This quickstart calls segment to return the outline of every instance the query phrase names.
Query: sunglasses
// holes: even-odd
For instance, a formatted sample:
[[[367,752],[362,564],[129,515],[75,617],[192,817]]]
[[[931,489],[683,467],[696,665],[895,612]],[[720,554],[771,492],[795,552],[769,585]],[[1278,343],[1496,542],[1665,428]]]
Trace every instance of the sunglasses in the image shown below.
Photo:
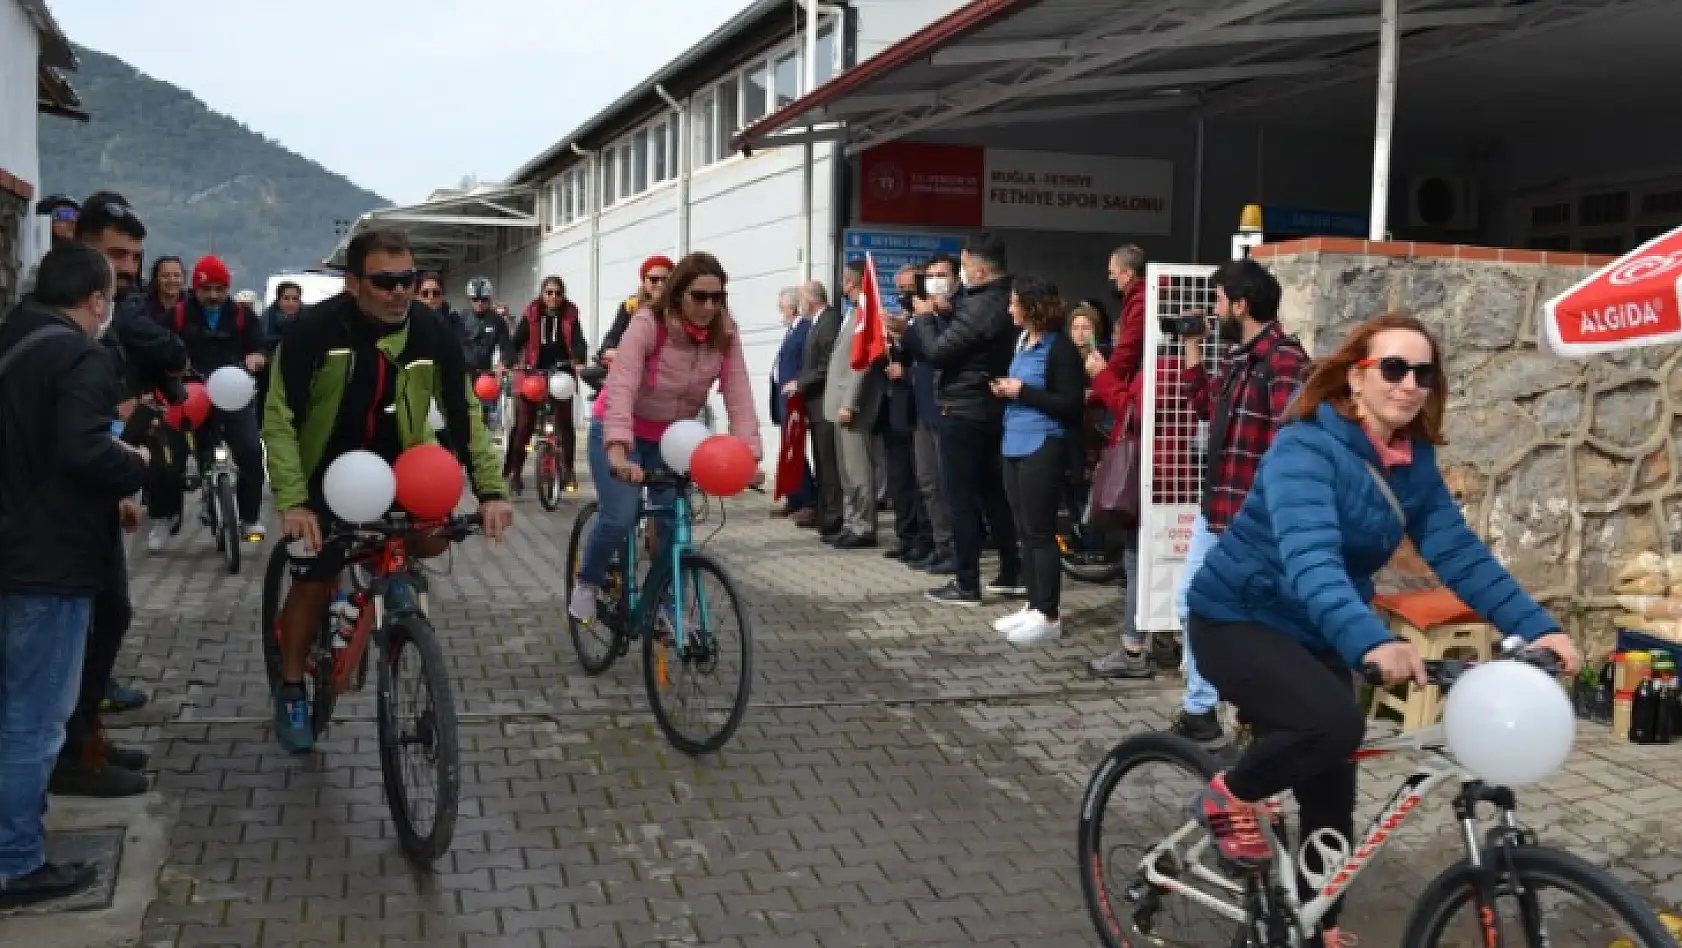
[[[727,291],[722,290],[715,292],[709,292],[691,289],[688,293],[689,299],[697,305],[705,305],[712,304],[721,307],[725,306],[727,302]]]
[[[417,270],[411,269],[396,271],[377,271],[366,274],[363,279],[379,290],[389,292],[401,288],[407,289],[413,286],[417,279]]]
[[[1432,363],[1410,363],[1400,356],[1389,356],[1379,359],[1365,359],[1358,363],[1362,368],[1377,365],[1381,379],[1390,384],[1401,384],[1411,371],[1418,386],[1427,389],[1434,387],[1438,380],[1438,367]]]
[[[71,207],[59,207],[52,212],[52,219],[56,221],[73,222],[78,220],[79,213],[78,209]]]
[[[301,298],[299,296],[285,295],[278,298],[280,302],[291,302],[293,303],[300,302]]]
[[[560,290],[544,290],[541,294],[545,297],[559,297],[563,295]]]
[[[433,298],[440,297],[443,295],[442,291],[435,289],[422,290],[419,294],[422,298]]]
[[[665,282],[667,276],[663,274],[650,274],[644,278],[652,285],[659,285]]]

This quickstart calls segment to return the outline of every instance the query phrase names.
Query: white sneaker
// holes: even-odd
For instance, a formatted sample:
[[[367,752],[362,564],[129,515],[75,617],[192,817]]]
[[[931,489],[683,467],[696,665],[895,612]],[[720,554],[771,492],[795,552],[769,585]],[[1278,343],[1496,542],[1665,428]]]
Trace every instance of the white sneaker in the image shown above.
[[[1029,604],[1025,603],[1021,609],[1013,613],[1000,618],[993,622],[993,627],[996,632],[1007,633],[1019,625],[1027,621],[1033,616],[1037,614]]]
[[[1060,620],[1049,620],[1036,611],[1030,620],[1011,629],[1006,638],[1013,645],[1024,647],[1034,646],[1058,640],[1061,636],[1062,629]]]
[[[146,547],[149,552],[161,552],[171,533],[171,526],[169,521],[156,521],[151,524],[146,537]]]
[[[597,598],[600,590],[595,586],[587,583],[580,582],[575,585],[569,600],[569,613],[572,618],[581,622],[589,622],[595,620],[597,613]]]

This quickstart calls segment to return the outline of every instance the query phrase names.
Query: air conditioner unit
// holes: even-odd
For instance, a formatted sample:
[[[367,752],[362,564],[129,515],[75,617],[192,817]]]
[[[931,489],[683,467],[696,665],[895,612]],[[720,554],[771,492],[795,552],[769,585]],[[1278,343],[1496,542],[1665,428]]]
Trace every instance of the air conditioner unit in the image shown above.
[[[1476,229],[1478,222],[1478,195],[1476,183],[1469,177],[1441,174],[1414,176],[1409,191],[1408,222],[1411,227],[1447,231],[1466,231]]]

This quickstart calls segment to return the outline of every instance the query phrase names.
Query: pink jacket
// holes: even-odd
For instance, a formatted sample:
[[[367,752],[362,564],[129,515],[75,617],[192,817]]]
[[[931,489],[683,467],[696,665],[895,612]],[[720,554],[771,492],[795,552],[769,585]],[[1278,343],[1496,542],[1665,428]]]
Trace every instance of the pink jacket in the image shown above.
[[[750,383],[739,333],[732,326],[728,349],[722,354],[708,344],[695,345],[683,331],[668,332],[659,352],[657,366],[648,364],[659,337],[659,323],[646,307],[636,314],[623,336],[596,408],[596,416],[603,422],[604,443],[632,445],[634,437],[656,441],[673,421],[697,418],[715,381],[720,379],[731,434],[745,441],[756,459],[762,458],[762,447]]]

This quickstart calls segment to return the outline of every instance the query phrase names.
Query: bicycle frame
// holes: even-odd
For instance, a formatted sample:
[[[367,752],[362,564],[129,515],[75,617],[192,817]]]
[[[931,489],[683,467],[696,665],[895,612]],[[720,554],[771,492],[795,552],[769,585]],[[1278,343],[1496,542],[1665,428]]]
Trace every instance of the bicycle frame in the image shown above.
[[[352,588],[350,600],[359,610],[358,618],[347,639],[347,644],[341,653],[342,661],[336,660],[333,669],[333,685],[336,693],[343,694],[353,690],[353,681],[357,681],[370,641],[374,639],[375,630],[385,628],[388,611],[386,593],[394,579],[407,581],[410,562],[406,536],[383,537],[363,553],[353,551],[346,561],[346,569],[351,575]],[[425,615],[428,611],[425,585],[419,584],[415,587],[416,601],[415,611]],[[358,567],[372,572],[369,581],[363,584],[357,575]]]
[[[682,571],[678,568],[684,553],[690,549],[692,538],[690,502],[686,486],[678,484],[671,505],[655,506],[644,500],[640,520],[657,521],[662,531],[662,548],[650,571],[646,585],[647,589],[658,589],[665,578],[670,575],[673,603],[683,603]],[[638,585],[636,574],[638,531],[634,529],[626,536],[623,559],[627,565],[624,576],[625,600],[629,611],[628,630],[645,632],[652,627],[657,605]],[[683,654],[687,639],[681,611],[675,608],[672,618],[674,642],[679,654]],[[704,596],[698,596],[702,628],[708,625],[707,607]]]
[[[1275,854],[1270,872],[1285,883],[1279,887],[1298,925],[1298,939],[1307,939],[1334,904],[1348,889],[1425,798],[1456,777],[1469,785],[1475,781],[1444,752],[1444,732],[1440,723],[1409,733],[1365,742],[1353,757],[1356,762],[1402,752],[1419,755],[1421,760],[1370,824],[1357,846],[1331,830],[1322,830],[1301,841],[1301,852],[1313,846],[1323,868],[1318,873],[1300,865],[1270,820],[1261,823]],[[1203,882],[1239,897],[1246,895],[1246,887],[1205,867],[1200,859],[1214,842],[1206,833],[1181,854],[1179,846],[1204,831],[1194,819],[1147,852],[1138,867],[1149,884],[1185,897],[1242,925],[1251,919],[1248,908],[1204,891],[1158,870],[1166,858]],[[1471,865],[1478,865],[1481,851],[1474,814],[1456,808]],[[1317,894],[1303,906],[1294,881],[1300,870]],[[1265,801],[1270,813],[1279,814],[1284,793]],[[1510,810],[1503,817],[1512,820]]]

